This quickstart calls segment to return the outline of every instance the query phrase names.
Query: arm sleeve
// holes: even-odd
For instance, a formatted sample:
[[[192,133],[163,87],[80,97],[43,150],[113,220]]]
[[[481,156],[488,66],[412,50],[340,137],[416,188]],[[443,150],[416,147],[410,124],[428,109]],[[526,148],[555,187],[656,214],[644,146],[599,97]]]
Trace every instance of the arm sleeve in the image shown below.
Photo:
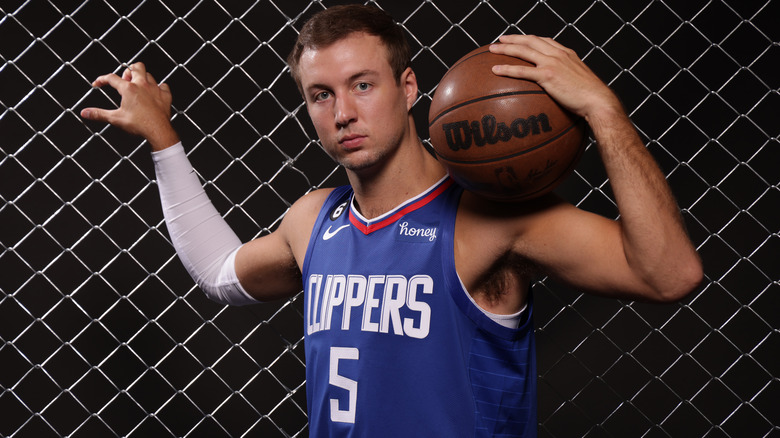
[[[181,142],[175,145],[152,153],[165,221],[174,247],[185,268],[199,286],[209,298],[223,304],[240,305],[258,303],[242,288],[235,271],[235,260],[236,254],[242,243],[210,201],[187,157]]]

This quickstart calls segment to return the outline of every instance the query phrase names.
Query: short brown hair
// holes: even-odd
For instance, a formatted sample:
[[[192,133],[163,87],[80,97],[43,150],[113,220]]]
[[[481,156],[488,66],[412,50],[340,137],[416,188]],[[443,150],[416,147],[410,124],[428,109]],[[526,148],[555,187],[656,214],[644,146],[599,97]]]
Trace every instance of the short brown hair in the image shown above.
[[[292,76],[302,93],[302,87],[300,79],[299,62],[303,52],[307,49],[325,48],[336,42],[341,40],[356,32],[360,32],[379,37],[387,49],[389,63],[398,82],[400,82],[401,75],[411,64],[410,49],[402,28],[384,11],[376,7],[358,4],[334,6],[317,13],[305,23],[292,50],[286,59]]]

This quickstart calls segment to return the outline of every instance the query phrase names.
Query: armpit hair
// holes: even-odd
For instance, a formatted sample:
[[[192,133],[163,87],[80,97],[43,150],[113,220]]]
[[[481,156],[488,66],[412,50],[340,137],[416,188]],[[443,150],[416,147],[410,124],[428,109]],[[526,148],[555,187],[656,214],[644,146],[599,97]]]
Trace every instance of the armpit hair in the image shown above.
[[[482,295],[490,304],[496,304],[501,301],[501,297],[515,290],[524,286],[524,283],[529,282],[534,278],[542,274],[538,266],[523,256],[513,253],[507,253],[498,259],[484,275],[478,281],[479,287],[476,293]]]

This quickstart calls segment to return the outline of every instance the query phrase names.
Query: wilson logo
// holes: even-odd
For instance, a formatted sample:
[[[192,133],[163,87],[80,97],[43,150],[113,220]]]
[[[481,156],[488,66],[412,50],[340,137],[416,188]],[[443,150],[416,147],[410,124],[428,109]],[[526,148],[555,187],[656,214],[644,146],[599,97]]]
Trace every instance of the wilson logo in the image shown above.
[[[472,144],[480,147],[489,144],[495,144],[499,142],[507,142],[514,137],[523,138],[529,135],[536,135],[546,132],[552,131],[548,116],[544,113],[526,118],[517,118],[508,125],[503,122],[497,122],[496,118],[490,114],[484,115],[480,121],[470,121],[466,120],[442,124],[447,144],[454,151],[471,148]]]

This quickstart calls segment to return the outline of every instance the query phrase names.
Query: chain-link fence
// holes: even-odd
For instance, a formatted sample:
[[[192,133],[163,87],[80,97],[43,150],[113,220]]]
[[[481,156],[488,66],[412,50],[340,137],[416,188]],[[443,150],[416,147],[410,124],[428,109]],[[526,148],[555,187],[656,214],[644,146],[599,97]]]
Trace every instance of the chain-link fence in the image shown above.
[[[0,435],[13,437],[176,436],[307,436],[301,296],[284,302],[231,309],[208,301],[182,268],[167,238],[146,143],[109,127],[81,121],[77,113],[85,106],[113,107],[119,99],[111,90],[91,90],[91,80],[133,61],[144,61],[158,80],[170,83],[174,94],[174,123],[213,201],[243,240],[270,232],[294,200],[313,188],[344,183],[344,174],[323,154],[283,60],[306,17],[332,3],[282,0],[236,1],[2,0],[0,24],[0,410]],[[552,36],[574,49],[620,95],[650,149],[667,175],[705,265],[705,283],[685,300],[675,305],[651,305],[594,298],[546,280],[535,284],[539,367],[539,436],[750,437],[777,436],[780,429],[778,352],[780,348],[780,251],[780,155],[779,34],[780,2],[769,0],[546,0],[388,1],[375,2],[404,25],[412,45],[421,93],[414,111],[424,139],[429,101],[445,69],[466,52],[512,31]],[[592,144],[575,173],[559,192],[580,207],[613,217],[616,213],[605,175]]]

